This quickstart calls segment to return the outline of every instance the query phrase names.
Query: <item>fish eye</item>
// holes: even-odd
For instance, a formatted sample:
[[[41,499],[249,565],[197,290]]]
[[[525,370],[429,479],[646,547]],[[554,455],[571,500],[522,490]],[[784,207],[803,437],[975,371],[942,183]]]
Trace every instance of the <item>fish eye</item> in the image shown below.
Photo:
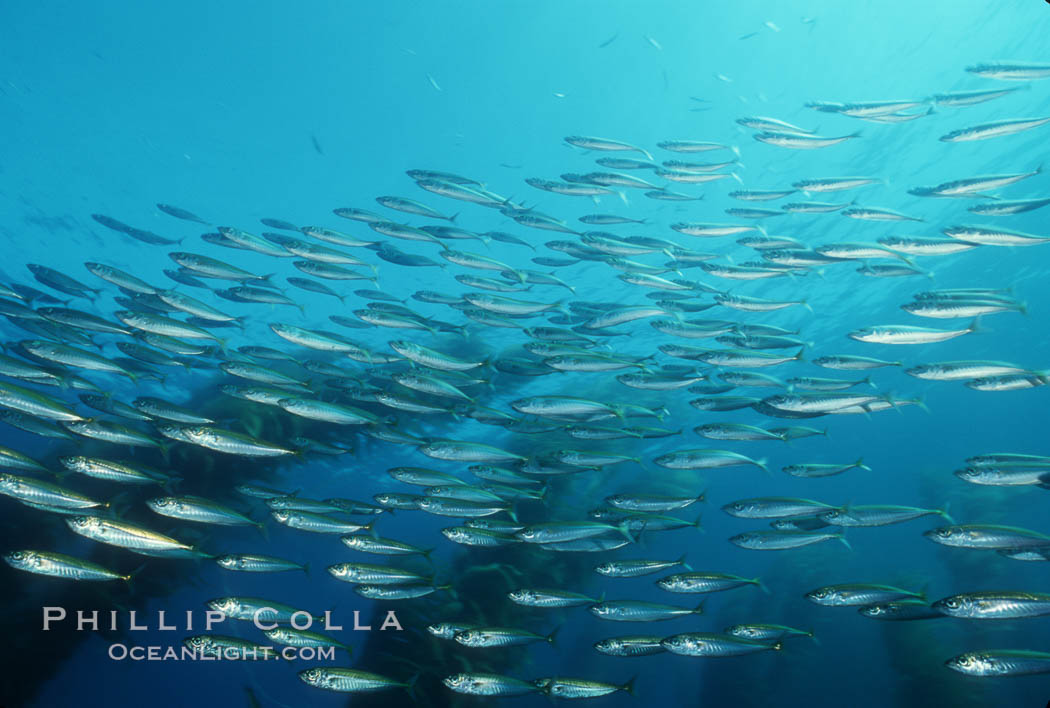
[[[961,604],[958,600],[954,599],[947,599],[944,604],[950,609],[957,609]]]

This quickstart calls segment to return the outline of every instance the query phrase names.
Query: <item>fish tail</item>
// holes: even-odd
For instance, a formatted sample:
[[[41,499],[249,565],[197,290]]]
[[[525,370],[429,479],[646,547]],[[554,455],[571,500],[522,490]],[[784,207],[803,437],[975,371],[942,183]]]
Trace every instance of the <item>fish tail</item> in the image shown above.
[[[931,412],[928,406],[927,406],[923,397],[921,395],[915,399],[915,404],[926,413],[930,414]]]
[[[158,443],[159,449],[160,447],[160,452],[165,464],[170,464],[170,450],[174,442],[168,442],[166,443]]]
[[[943,509],[937,510],[937,514],[941,516],[945,519],[951,524],[955,524],[955,520],[953,518],[949,513],[950,505],[950,501],[946,501]]]
[[[853,550],[852,546],[845,537],[844,533],[840,533],[835,536],[845,547],[851,551]]]
[[[631,543],[636,543],[637,541],[636,537],[632,535],[627,523],[628,522],[623,522],[617,526],[617,530]]]
[[[634,686],[637,676],[634,676],[629,680],[622,686],[620,688],[631,696],[635,696],[635,691]]]
[[[871,468],[863,463],[864,457],[859,457],[855,462],[853,466],[857,468],[862,469],[867,471],[871,471]]]
[[[130,594],[134,594],[135,590],[133,584],[134,579],[140,574],[147,564],[144,563],[139,566],[126,575],[120,576],[120,579],[125,582],[126,585]]]
[[[687,570],[693,570],[692,566],[689,565],[686,561],[687,554],[683,553],[678,559],[677,561],[679,565]]]
[[[416,684],[422,672],[418,672],[411,677],[409,679],[403,686],[411,699],[415,702],[418,701],[418,696],[415,691]]]
[[[551,646],[555,646],[555,638],[562,626],[558,626],[544,638]]]

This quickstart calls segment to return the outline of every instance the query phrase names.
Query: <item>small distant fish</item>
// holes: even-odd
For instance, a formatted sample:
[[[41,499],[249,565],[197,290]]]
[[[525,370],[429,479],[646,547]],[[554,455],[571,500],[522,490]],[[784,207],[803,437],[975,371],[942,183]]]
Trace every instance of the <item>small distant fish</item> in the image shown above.
[[[193,222],[205,225],[209,225],[209,223],[195,214],[189,211],[179,207],[162,203],[155,204],[159,210],[169,215],[179,219]]]

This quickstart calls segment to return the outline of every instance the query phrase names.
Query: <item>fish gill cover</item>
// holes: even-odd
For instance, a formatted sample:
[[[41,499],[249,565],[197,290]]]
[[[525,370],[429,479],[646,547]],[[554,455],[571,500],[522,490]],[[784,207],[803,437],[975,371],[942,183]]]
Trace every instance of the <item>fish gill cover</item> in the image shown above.
[[[1039,706],[1050,696],[1050,490],[1046,416],[1050,183],[1043,171],[1050,125],[1050,7],[1033,2],[729,3],[209,3],[5,4],[0,22],[4,151],[0,163],[0,329],[0,595],[4,603],[0,706],[479,705],[501,696],[523,707],[584,698],[606,705]]]

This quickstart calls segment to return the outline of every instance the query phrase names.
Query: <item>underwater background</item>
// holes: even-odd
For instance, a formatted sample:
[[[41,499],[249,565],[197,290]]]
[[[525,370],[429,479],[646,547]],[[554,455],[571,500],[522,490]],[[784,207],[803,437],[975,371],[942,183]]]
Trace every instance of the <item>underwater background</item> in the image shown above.
[[[465,249],[526,268],[555,234],[523,228],[499,213],[419,191],[404,171],[419,167],[469,175],[494,191],[574,223],[581,214],[608,211],[651,222],[618,233],[653,235],[744,262],[754,253],[728,239],[695,239],[668,230],[673,221],[731,222],[733,180],[677,187],[704,200],[677,203],[608,195],[599,202],[535,191],[523,179],[592,170],[595,156],[564,144],[566,135],[599,135],[647,148],[676,137],[738,146],[736,173],[745,188],[772,189],[814,176],[867,175],[883,180],[845,198],[923,218],[924,222],[872,222],[790,213],[766,228],[810,244],[872,241],[888,235],[936,236],[949,224],[990,222],[965,212],[967,201],[913,197],[906,190],[974,175],[1032,172],[1048,158],[1047,128],[970,144],[938,141],[948,131],[995,120],[1050,115],[1050,80],[975,107],[944,108],[913,122],[882,125],[809,110],[805,102],[925,99],[936,93],[1013,86],[965,73],[965,66],[998,60],[1047,62],[1050,5],[1035,0],[903,2],[586,2],[36,3],[8,0],[0,8],[0,282],[35,285],[25,264],[40,263],[88,283],[85,261],[105,262],[151,282],[163,280],[173,248],[209,254],[256,273],[300,274],[259,254],[222,249],[198,240],[207,227],[173,219],[154,204],[177,204],[212,222],[258,232],[267,216],[362,235],[372,231],[331,214],[339,206],[380,211],[373,198],[397,194],[454,214],[463,229],[510,231],[538,249],[471,242]],[[439,678],[472,668],[521,677],[576,676],[620,684],[637,675],[634,698],[621,692],[597,700],[607,705],[858,706],[1039,706],[1050,700],[1050,675],[977,679],[948,670],[946,659],[984,647],[1050,651],[1050,620],[881,622],[806,601],[805,592],[831,583],[872,582],[923,590],[930,599],[983,589],[1047,590],[1050,566],[931,543],[921,533],[942,523],[938,517],[847,533],[852,550],[836,542],[768,554],[737,548],[725,539],[765,524],[732,518],[718,507],[745,496],[801,497],[835,504],[902,504],[948,510],[959,523],[1005,524],[1050,533],[1049,491],[973,486],[951,474],[970,456],[1001,451],[1047,455],[1047,389],[989,392],[907,376],[897,367],[870,372],[880,392],[922,399],[925,406],[808,421],[829,434],[790,442],[707,443],[690,429],[712,421],[768,423],[751,410],[715,414],[690,407],[685,391],[635,392],[607,373],[495,378],[480,402],[500,410],[524,396],[561,394],[669,408],[661,426],[685,432],[675,438],[619,441],[608,448],[645,461],[606,468],[589,481],[552,487],[553,507],[580,513],[620,490],[669,492],[653,457],[684,447],[723,447],[768,460],[769,476],[753,466],[674,474],[675,490],[705,491],[708,502],[680,513],[704,526],[648,535],[641,546],[599,554],[465,548],[441,536],[450,519],[401,510],[376,521],[381,534],[435,550],[434,574],[458,593],[393,603],[367,601],[324,573],[324,566],[354,558],[336,539],[268,524],[268,540],[253,529],[222,529],[201,543],[218,551],[264,552],[314,566],[310,574],[229,573],[206,561],[150,559],[132,587],[103,591],[1,568],[5,634],[0,699],[4,706],[369,705],[410,703],[405,691],[350,697],[309,688],[295,677],[303,662],[116,662],[105,654],[111,641],[176,646],[185,632],[40,632],[41,606],[121,608],[179,616],[225,594],[264,597],[336,616],[347,627],[355,610],[376,625],[394,608],[406,631],[341,634],[354,653],[335,662],[406,680],[421,673],[415,692],[421,705],[548,704],[543,695],[487,700],[451,693]],[[813,313],[799,307],[750,318],[801,332],[807,360],[763,370],[779,377],[835,375],[807,362],[823,354],[859,354],[915,364],[949,360],[1007,360],[1036,371],[1048,368],[1050,250],[1035,248],[985,248],[917,261],[929,277],[869,278],[849,263],[800,276],[738,283],[688,271],[685,277],[764,298],[806,300]],[[218,392],[229,380],[213,367],[173,371],[164,384],[107,376],[105,389],[126,402],[144,393],[227,419],[249,417],[264,440],[302,433],[354,447],[348,455],[265,462],[174,449],[173,459],[191,492],[236,503],[233,484],[252,480],[316,499],[411,491],[386,475],[388,467],[419,465],[455,473],[466,466],[424,459],[414,449],[315,423],[296,423]],[[592,572],[599,558],[686,555],[693,567],[761,578],[769,593],[750,587],[710,596],[702,615],[665,622],[651,632],[711,631],[746,621],[781,623],[814,632],[774,652],[701,660],[667,653],[631,659],[600,655],[590,645],[623,632],[582,609],[538,610],[511,606],[505,592],[530,583],[600,596],[695,605],[655,588],[652,577],[611,580]],[[914,293],[931,288],[1007,288],[1028,310],[983,318],[980,332],[939,344],[899,347],[851,341],[846,333],[877,324],[955,325],[968,320],[920,321],[899,309]],[[469,338],[377,328],[343,332],[376,351],[388,352],[387,340],[410,339],[465,357],[496,355],[522,343],[518,330],[474,325],[448,310],[407,300],[416,291],[464,292],[444,268],[402,268],[378,262],[377,287],[429,315],[470,325]],[[271,320],[331,330],[327,317],[365,306],[295,289],[304,312],[253,304],[247,331],[222,330],[232,346],[258,344],[303,353],[270,333]],[[426,624],[468,618],[483,607],[490,622],[548,633],[560,625],[556,645],[470,651],[429,636]],[[2,549],[43,548],[84,556],[95,545],[5,497],[0,510]],[[576,292],[544,286],[511,298],[646,303],[606,265],[586,260],[557,272]],[[862,137],[823,150],[791,151],[756,142],[736,118],[765,114],[836,137],[861,129]],[[535,440],[467,419],[444,417],[414,426],[414,435],[477,441],[527,454]],[[103,443],[50,439],[2,425],[0,443],[57,468],[56,457]],[[649,356],[668,339],[641,322],[608,342],[620,355]],[[872,469],[803,480],[779,471],[793,462],[852,462],[860,457]],[[97,212],[184,243],[179,247],[144,244],[91,221]],[[1046,214],[1038,210],[994,221],[1017,232],[1048,236]],[[1042,173],[1009,188],[1009,200],[1049,196],[1050,177]],[[0,321],[5,343],[28,336]],[[124,573],[143,559],[113,554]],[[436,255],[435,248],[397,242],[407,251]],[[118,310],[103,294],[96,315]]]

